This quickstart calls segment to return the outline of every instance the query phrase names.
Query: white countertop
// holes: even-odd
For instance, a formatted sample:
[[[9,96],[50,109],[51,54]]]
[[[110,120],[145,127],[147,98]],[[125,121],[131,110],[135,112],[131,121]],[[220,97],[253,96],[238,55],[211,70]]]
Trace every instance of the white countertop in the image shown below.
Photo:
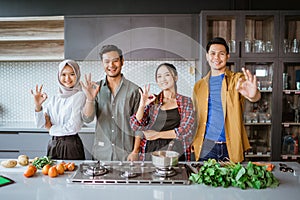
[[[36,128],[36,126],[33,121],[29,121],[25,122],[23,121],[19,121],[21,122],[0,122],[0,132],[42,132],[49,132],[44,128]],[[89,123],[91,124],[84,125],[80,132],[84,133],[85,132],[94,132],[95,130],[95,124],[93,123]]]
[[[22,175],[26,168],[26,167],[17,166],[15,169],[0,168],[0,175],[3,175],[15,181],[16,183],[4,186],[0,188],[1,199],[18,200],[22,199],[63,200],[88,199],[117,199],[119,200],[124,199],[137,200],[146,199],[144,200],[153,199],[161,200],[204,199],[208,200],[213,199],[226,199],[230,200],[241,199],[246,199],[283,200],[287,198],[292,199],[299,199],[300,195],[300,164],[295,162],[287,163],[290,167],[293,167],[296,172],[296,174],[285,172],[280,172],[278,162],[271,162],[276,165],[273,174],[280,180],[280,185],[276,188],[270,188],[258,190],[254,189],[249,189],[243,190],[231,187],[227,188],[220,187],[216,188],[209,186],[195,184],[187,185],[106,185],[84,185],[80,183],[67,183],[66,179],[75,172],[68,172],[55,178],[50,178],[42,174],[40,170],[36,173],[34,177],[27,178]],[[77,164],[82,163],[77,161]]]

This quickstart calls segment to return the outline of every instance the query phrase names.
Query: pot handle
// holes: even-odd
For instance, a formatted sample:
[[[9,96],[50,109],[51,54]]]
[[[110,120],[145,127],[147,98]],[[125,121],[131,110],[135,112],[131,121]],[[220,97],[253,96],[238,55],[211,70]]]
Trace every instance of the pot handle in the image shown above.
[[[171,151],[174,145],[174,140],[170,141],[170,142],[168,146],[167,151]]]

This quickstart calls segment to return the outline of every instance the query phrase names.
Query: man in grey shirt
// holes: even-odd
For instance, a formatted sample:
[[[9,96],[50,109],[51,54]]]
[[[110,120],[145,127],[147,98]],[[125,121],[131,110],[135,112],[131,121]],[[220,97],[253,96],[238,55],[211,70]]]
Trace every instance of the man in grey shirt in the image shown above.
[[[102,47],[100,53],[100,57],[106,74],[106,78],[98,82],[91,81],[91,74],[85,76],[85,84],[81,81],[82,88],[86,95],[87,99],[83,111],[83,118],[84,122],[89,123],[93,121],[96,115],[97,121],[96,126],[94,143],[92,155],[95,160],[109,161],[113,160],[124,161],[131,161],[138,160],[138,156],[141,137],[133,132],[129,124],[130,116],[134,114],[138,107],[140,99],[139,88],[137,85],[126,79],[121,72],[124,60],[121,49],[113,45],[107,45]]]

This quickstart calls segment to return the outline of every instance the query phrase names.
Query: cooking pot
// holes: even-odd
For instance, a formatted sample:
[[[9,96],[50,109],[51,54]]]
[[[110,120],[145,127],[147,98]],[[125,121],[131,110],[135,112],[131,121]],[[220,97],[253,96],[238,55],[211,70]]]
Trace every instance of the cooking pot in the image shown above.
[[[171,151],[167,150],[166,151],[162,150],[163,151],[156,151],[152,152],[152,163],[155,167],[160,168],[167,168],[175,166],[179,163],[178,162],[179,153],[175,151]]]

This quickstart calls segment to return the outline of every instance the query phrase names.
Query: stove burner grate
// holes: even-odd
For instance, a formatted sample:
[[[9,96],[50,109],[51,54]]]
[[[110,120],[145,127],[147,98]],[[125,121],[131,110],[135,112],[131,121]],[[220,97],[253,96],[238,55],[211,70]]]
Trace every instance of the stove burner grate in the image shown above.
[[[137,176],[137,173],[136,173],[129,171],[125,171],[121,173],[121,177],[126,178],[132,178]]]
[[[100,176],[106,174],[108,171],[109,170],[105,167],[99,164],[98,164],[94,166],[92,166],[92,165],[87,168],[87,169],[83,171],[84,174],[88,176]]]
[[[154,175],[160,177],[171,177],[177,174],[176,170],[173,168],[155,168]]]

